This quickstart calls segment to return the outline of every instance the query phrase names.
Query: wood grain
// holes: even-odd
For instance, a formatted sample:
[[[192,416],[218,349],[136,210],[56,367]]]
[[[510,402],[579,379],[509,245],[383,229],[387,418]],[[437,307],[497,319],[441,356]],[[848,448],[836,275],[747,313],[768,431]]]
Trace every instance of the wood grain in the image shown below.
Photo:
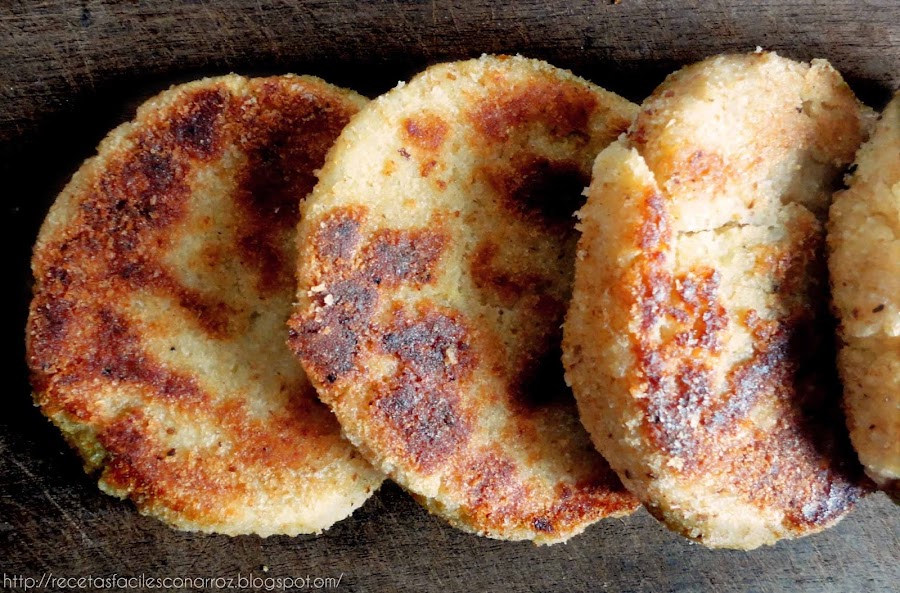
[[[489,53],[518,52],[549,59],[616,87],[650,90],[671,67],[725,51],[748,51],[759,45],[801,58],[826,57],[848,77],[896,87],[900,80],[900,4],[896,0],[778,1],[623,1],[519,2],[514,3],[397,1],[393,2],[331,0],[262,2],[117,2],[77,1],[18,2],[0,12],[0,51],[5,67],[0,70],[0,138],[28,132],[31,124],[49,111],[63,110],[81,95],[105,92],[110,85],[153,77],[161,79],[200,71],[312,69],[325,75],[341,69],[338,83],[360,73],[381,90],[397,81],[381,76],[379,70],[416,69],[430,61]],[[642,81],[616,80],[626,75]]]
[[[568,544],[548,548],[486,540],[458,532],[423,511],[395,486],[388,485],[354,516],[319,538],[231,538],[180,533],[136,513],[131,505],[102,495],[58,435],[30,403],[21,339],[29,293],[28,257],[40,222],[60,187],[108,130],[129,118],[141,100],[173,83],[216,73],[312,73],[375,95],[432,62],[494,52],[518,53],[550,60],[638,101],[675,67],[714,53],[767,47],[797,58],[825,57],[841,70],[864,98],[878,107],[900,82],[900,3],[895,0],[814,2],[728,1],[515,2],[345,1],[216,2],[45,0],[0,6],[0,170],[11,265],[14,314],[2,317],[13,359],[0,420],[0,571],[8,575],[105,576],[238,577],[238,573],[277,577],[343,576],[339,589],[351,591],[765,591],[895,591],[900,578],[900,512],[882,494],[868,498],[848,519],[823,534],[748,553],[706,550],[665,531],[643,511],[628,519],[602,522]]]

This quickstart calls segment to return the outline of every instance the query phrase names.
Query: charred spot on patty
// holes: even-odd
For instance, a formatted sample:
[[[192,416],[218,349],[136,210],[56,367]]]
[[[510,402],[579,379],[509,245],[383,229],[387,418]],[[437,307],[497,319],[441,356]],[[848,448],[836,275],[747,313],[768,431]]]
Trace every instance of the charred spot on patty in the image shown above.
[[[485,174],[489,184],[497,194],[504,208],[520,217],[548,226],[574,226],[573,214],[584,204],[583,190],[590,182],[590,177],[577,163],[569,161],[554,161],[544,157],[531,155],[514,158],[509,166],[485,168]]]

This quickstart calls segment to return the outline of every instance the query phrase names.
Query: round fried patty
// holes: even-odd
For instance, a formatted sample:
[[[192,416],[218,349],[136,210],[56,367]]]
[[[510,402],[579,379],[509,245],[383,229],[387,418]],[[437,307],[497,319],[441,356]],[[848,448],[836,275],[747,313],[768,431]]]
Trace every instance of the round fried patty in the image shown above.
[[[673,74],[646,100],[628,134],[602,152],[596,160],[587,202],[579,214],[581,232],[572,303],[565,322],[564,361],[584,422],[596,444],[626,484],[659,519],[678,532],[713,547],[749,548],[821,530],[841,518],[861,494],[861,473],[843,427],[831,345],[822,218],[828,207],[832,186],[864,138],[869,117],[841,78],[826,62],[798,63],[767,53],[714,57]]]
[[[438,65],[369,104],[344,131],[321,172],[318,186],[303,207],[299,233],[299,301],[291,323],[291,345],[323,399],[334,410],[347,436],[373,463],[410,491],[430,510],[463,529],[500,539],[530,539],[540,543],[562,542],[602,517],[629,513],[638,505],[593,447],[578,418],[571,392],[564,384],[560,356],[561,323],[570,293],[575,243],[573,211],[580,205],[594,155],[628,127],[637,106],[543,62],[516,57],[483,57],[478,60]]]
[[[850,180],[850,189],[837,195],[830,211],[828,240],[830,249],[829,265],[832,279],[834,305],[840,319],[839,333],[842,341],[838,362],[844,384],[845,404],[852,442],[869,476],[900,502],[900,93],[884,110],[871,140],[860,149],[856,162],[857,167]]]
[[[35,284],[27,330],[28,357],[36,402],[84,457],[86,471],[100,470],[100,488],[110,494],[133,499],[139,509],[179,528],[226,533],[290,534],[318,532],[353,512],[378,486],[383,478],[341,437],[338,423],[317,396],[283,340],[294,291],[295,234],[299,201],[315,184],[314,172],[346,122],[366,102],[362,97],[312,78],[291,76],[251,79],[232,75],[177,86],[141,106],[134,121],[113,130],[58,197],[40,231],[33,258]]]

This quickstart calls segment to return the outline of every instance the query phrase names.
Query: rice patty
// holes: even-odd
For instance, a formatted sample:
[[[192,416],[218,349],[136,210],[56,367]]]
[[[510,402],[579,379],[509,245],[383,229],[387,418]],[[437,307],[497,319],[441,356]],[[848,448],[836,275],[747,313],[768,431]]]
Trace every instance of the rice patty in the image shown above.
[[[517,57],[488,57],[435,66],[369,104],[343,132],[321,172],[319,184],[304,206],[299,232],[298,305],[291,321],[291,344],[322,398],[335,412],[347,436],[372,463],[413,494],[429,510],[465,530],[500,539],[529,539],[542,544],[564,541],[601,517],[629,514],[637,505],[593,446],[578,420],[573,397],[564,383],[560,359],[561,323],[570,291],[576,237],[572,215],[581,202],[594,155],[627,128],[637,106],[543,62]]]
[[[849,190],[837,194],[830,211],[828,239],[830,254],[829,260],[835,309],[840,320],[839,333],[842,343],[838,356],[838,363],[844,386],[844,398],[852,442],[869,476],[896,500],[900,502],[900,267],[900,148],[900,92],[885,108],[871,140],[859,150]]]
[[[117,497],[130,497],[141,511],[182,529],[237,534],[292,534],[318,532],[352,513],[378,486],[383,478],[341,437],[339,425],[317,396],[284,341],[294,290],[295,236],[299,201],[315,185],[314,171],[349,118],[365,103],[365,98],[310,77],[290,76],[250,79],[232,75],[177,86],[140,106],[135,120],[113,130],[56,199],[40,231],[32,261],[35,283],[26,336],[35,401],[83,457],[87,472],[100,472],[99,488]]]
[[[836,71],[823,61],[802,64],[767,53],[715,57],[675,72],[645,101],[628,134],[598,155],[586,204],[582,209],[573,298],[564,327],[564,363],[584,422],[599,449],[648,510],[669,527],[708,546],[748,549],[820,530],[842,518],[862,493],[860,472],[843,427],[831,348],[831,325],[828,318],[823,223],[833,185],[866,134],[869,117]]]

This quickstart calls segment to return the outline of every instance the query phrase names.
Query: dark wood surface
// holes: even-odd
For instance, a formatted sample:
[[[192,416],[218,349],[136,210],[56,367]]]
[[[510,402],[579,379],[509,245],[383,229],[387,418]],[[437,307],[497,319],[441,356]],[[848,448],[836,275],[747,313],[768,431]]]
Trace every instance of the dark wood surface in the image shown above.
[[[58,435],[30,403],[22,340],[29,289],[28,257],[39,223],[58,190],[109,129],[130,117],[141,100],[175,82],[214,73],[312,73],[374,95],[432,62],[493,52],[519,53],[550,60],[638,101],[676,66],[719,52],[751,50],[758,45],[800,58],[826,57],[842,71],[861,96],[878,108],[900,81],[900,1],[663,1],[493,3],[297,1],[261,2],[46,0],[0,6],[0,174],[7,239],[6,270],[12,274],[13,315],[4,315],[9,370],[0,420],[0,571],[7,576],[125,576],[237,578],[238,574],[269,577],[342,576],[339,591],[832,591],[897,591],[900,583],[900,511],[881,494],[866,499],[847,519],[826,533],[752,552],[709,551],[670,534],[642,511],[627,519],[602,522],[567,544],[541,549],[526,543],[495,542],[458,532],[418,508],[406,494],[389,484],[352,517],[320,537],[231,538],[180,533],[136,513],[131,505],[102,495]]]

